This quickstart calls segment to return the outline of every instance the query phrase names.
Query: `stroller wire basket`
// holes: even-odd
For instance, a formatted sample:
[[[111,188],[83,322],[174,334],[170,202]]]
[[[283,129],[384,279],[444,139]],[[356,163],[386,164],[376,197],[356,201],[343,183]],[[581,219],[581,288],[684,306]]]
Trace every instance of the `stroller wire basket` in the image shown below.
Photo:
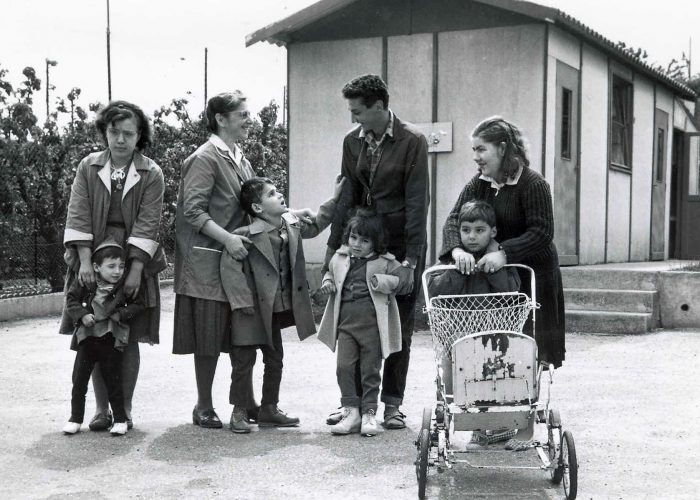
[[[428,315],[436,361],[446,356],[451,358],[451,347],[459,339],[478,332],[499,331],[522,332],[525,323],[530,313],[536,306],[526,294],[519,292],[509,293],[448,296],[438,296],[430,299],[430,305],[425,309]]]

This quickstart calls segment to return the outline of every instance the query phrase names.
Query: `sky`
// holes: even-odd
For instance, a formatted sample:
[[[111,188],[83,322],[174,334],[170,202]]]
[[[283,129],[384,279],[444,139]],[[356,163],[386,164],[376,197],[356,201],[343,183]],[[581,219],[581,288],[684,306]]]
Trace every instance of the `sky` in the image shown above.
[[[175,98],[188,97],[190,113],[199,114],[204,106],[204,49],[208,48],[208,95],[238,88],[248,95],[249,108],[255,112],[274,99],[281,105],[286,81],[286,49],[264,42],[245,48],[245,36],[271,23],[278,21],[315,2],[310,0],[110,0],[112,98],[134,101],[149,114]],[[89,103],[107,101],[106,23],[107,19],[107,0],[0,0],[0,67],[9,71],[7,77],[14,86],[21,81],[23,67],[33,66],[44,83],[47,58],[58,62],[50,69],[51,107],[57,97],[64,97],[74,87],[82,88],[79,104],[86,108]],[[630,45],[647,49],[649,61],[664,64],[688,51],[692,35],[692,72],[700,74],[700,2],[696,0],[539,0],[540,4],[558,8],[614,41],[621,40]],[[45,116],[44,86],[36,99],[35,112],[42,121]]]

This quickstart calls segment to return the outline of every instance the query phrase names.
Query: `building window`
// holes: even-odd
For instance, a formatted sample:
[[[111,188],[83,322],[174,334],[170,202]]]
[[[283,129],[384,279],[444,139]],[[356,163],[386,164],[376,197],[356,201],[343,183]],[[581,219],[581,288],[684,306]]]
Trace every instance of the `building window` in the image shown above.
[[[690,138],[689,145],[689,195],[694,196],[700,195],[700,136],[694,136]]]
[[[571,124],[572,116],[572,91],[566,88],[562,88],[562,102],[561,125],[561,158],[571,160],[571,138],[572,122]]]
[[[664,128],[657,128],[656,147],[656,183],[663,183],[664,181],[665,139],[665,132]]]
[[[611,164],[615,166],[627,169],[631,169],[632,135],[632,125],[633,121],[632,112],[632,83],[613,75],[612,96],[611,123]]]

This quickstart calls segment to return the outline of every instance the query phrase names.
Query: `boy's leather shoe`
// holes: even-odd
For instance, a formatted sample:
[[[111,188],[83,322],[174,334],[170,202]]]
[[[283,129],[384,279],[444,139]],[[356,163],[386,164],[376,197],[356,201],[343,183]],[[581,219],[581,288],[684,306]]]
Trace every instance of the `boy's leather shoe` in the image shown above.
[[[110,428],[112,424],[113,417],[111,412],[106,413],[108,414],[99,413],[94,416],[90,422],[88,426],[91,431],[104,431]]]
[[[242,409],[234,406],[233,412],[232,412],[230,420],[229,427],[232,432],[241,434],[246,433],[250,433],[252,429],[251,425],[248,421],[248,415],[246,409]]]
[[[204,410],[200,412],[195,405],[192,415],[193,424],[197,425],[204,428],[222,428],[223,424],[214,410],[210,409]]]
[[[297,426],[300,422],[298,418],[288,416],[275,405],[261,405],[258,417],[258,425],[261,427],[286,427]]]
[[[332,434],[343,435],[360,432],[361,429],[362,419],[359,412],[359,408],[355,407],[347,407],[343,409],[343,415],[339,423],[331,426],[330,430]]]

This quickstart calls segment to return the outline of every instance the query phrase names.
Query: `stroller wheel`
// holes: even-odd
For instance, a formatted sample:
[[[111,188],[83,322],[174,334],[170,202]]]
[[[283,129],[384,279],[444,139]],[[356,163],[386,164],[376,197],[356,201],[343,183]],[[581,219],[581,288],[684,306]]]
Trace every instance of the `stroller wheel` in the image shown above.
[[[561,459],[560,449],[561,445],[561,428],[559,412],[557,410],[551,409],[549,417],[549,423],[547,427],[548,433],[548,454],[551,466],[550,473],[551,482],[558,485],[562,481],[564,470]]]
[[[422,429],[417,442],[418,454],[416,462],[416,470],[418,485],[418,495],[419,499],[425,498],[425,492],[427,481],[427,474],[428,460],[430,448],[430,438],[429,431],[425,429]]]
[[[577,495],[577,480],[578,466],[575,447],[573,437],[571,431],[564,431],[563,438],[561,445],[562,468],[563,486],[565,494],[567,500],[574,500]]]
[[[432,409],[431,407],[424,407],[423,412],[422,419],[421,430],[426,429],[429,433],[431,429]]]

